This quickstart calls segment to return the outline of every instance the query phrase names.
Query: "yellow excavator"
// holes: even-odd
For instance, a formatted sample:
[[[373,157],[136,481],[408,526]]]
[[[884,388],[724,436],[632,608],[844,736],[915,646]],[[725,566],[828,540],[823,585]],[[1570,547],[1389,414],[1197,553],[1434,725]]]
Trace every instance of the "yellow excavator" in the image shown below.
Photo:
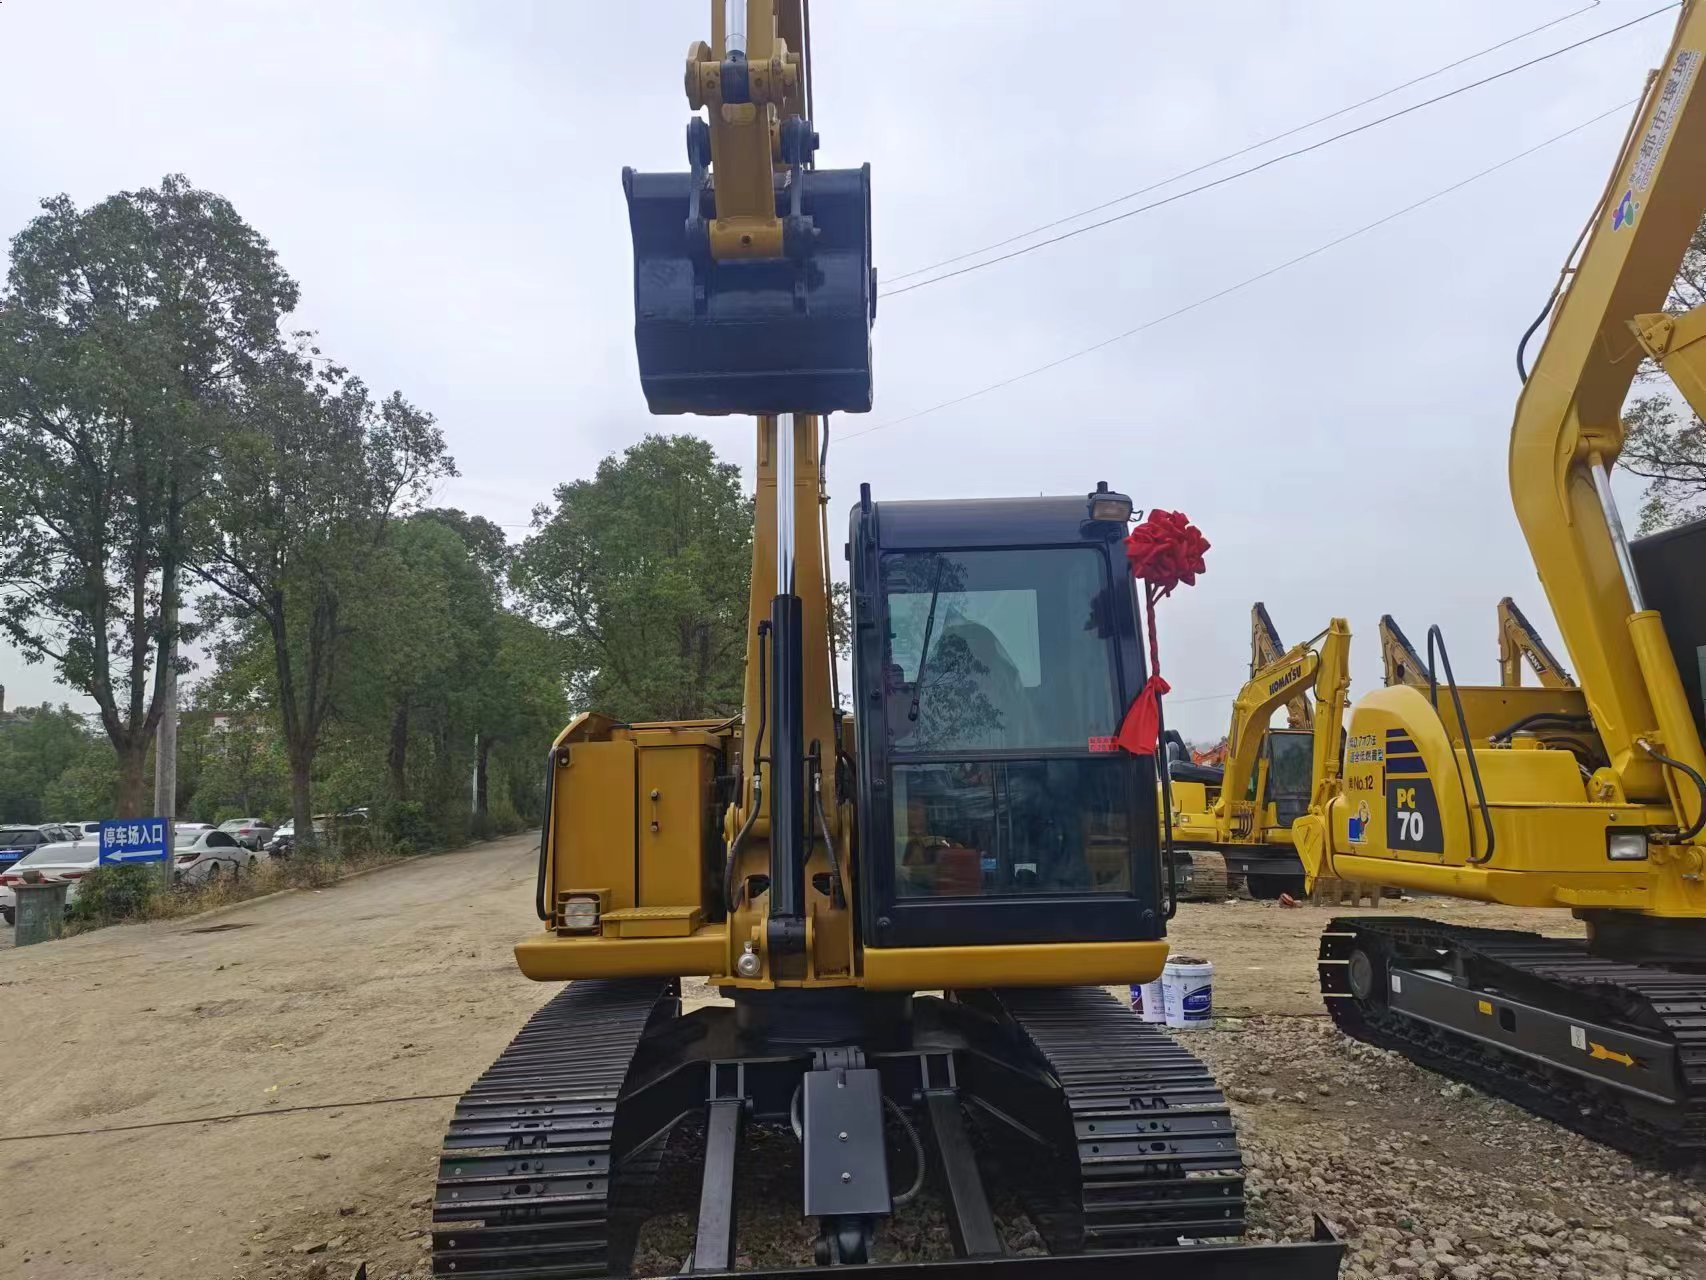
[[[1525,665],[1533,672],[1540,685],[1547,688],[1574,688],[1575,682],[1512,598],[1507,596],[1498,601],[1497,616],[1500,684],[1505,687],[1521,687]],[[1386,685],[1408,684],[1421,688],[1428,687],[1427,665],[1392,616],[1388,613],[1380,618],[1379,633]]]
[[[1264,603],[1252,608],[1252,676],[1235,697],[1223,766],[1211,769],[1176,757],[1170,760],[1172,843],[1176,849],[1211,851],[1223,855],[1229,877],[1242,877],[1252,897],[1269,900],[1304,891],[1304,870],[1293,845],[1292,824],[1337,787],[1343,740],[1343,719],[1348,697],[1350,632],[1344,619],[1333,619],[1323,633],[1291,649],[1284,649]],[[1288,712],[1288,728],[1271,729],[1271,720],[1282,705]]]
[[[844,544],[851,579],[851,714],[837,698],[828,569],[827,416],[872,406],[870,169],[820,169],[804,0],[727,0],[711,7],[711,38],[688,51],[687,173],[623,173],[634,248],[635,334],[642,388],[652,412],[736,415],[754,420],[757,484],[743,710],[729,719],[627,724],[592,711],[576,716],[551,746],[535,903],[542,927],[514,947],[523,974],[563,984],[454,1108],[433,1202],[435,1275],[513,1279],[627,1274],[643,1219],[678,1209],[695,1216],[685,1273],[728,1273],[739,1253],[739,1196],[791,1129],[815,1263],[896,1273],[883,1224],[919,1195],[939,1203],[954,1255],[932,1265],[943,1276],[1333,1277],[1344,1249],[1334,1240],[1245,1246],[1243,1170],[1227,1102],[1207,1068],[1106,990],[1159,976],[1176,895],[1165,877],[1155,755],[1120,751],[1117,732],[1147,679],[1144,603],[1123,552],[1133,502],[1104,484],[1068,497],[880,502],[862,485]],[[1050,1256],[1012,1256],[994,1208],[1010,1223],[1023,1213]],[[724,999],[684,1009],[682,979],[705,978]],[[755,1152],[754,1128],[776,1136]]]
[[[1458,686],[1440,629],[1428,632],[1425,689],[1402,683],[1372,691],[1352,708],[1343,788],[1293,827],[1309,874],[1382,881],[1432,894],[1570,911],[1587,926],[1585,940],[1451,926],[1424,919],[1337,918],[1325,929],[1319,957],[1322,989],[1335,1022],[1351,1035],[1396,1049],[1608,1143],[1650,1156],[1693,1161],[1706,1155],[1706,750],[1706,521],[1631,543],[1622,530],[1609,478],[1623,442],[1622,405],[1641,362],[1654,360],[1698,414],[1706,402],[1706,310],[1662,312],[1689,239],[1706,212],[1706,8],[1686,2],[1663,67],[1653,76],[1601,197],[1545,310],[1517,349],[1524,381],[1512,428],[1508,467],[1515,509],[1580,687]],[[1522,367],[1525,346],[1550,313],[1553,321],[1531,369]]]

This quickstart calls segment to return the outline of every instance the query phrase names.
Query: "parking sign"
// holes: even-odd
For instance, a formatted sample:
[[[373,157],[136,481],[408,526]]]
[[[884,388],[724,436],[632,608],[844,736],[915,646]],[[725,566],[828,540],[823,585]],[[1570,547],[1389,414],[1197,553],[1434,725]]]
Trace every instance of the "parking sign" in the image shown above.
[[[161,818],[139,818],[126,820],[106,820],[101,823],[100,834],[99,861],[103,866],[119,863],[162,861],[166,859],[166,821]]]

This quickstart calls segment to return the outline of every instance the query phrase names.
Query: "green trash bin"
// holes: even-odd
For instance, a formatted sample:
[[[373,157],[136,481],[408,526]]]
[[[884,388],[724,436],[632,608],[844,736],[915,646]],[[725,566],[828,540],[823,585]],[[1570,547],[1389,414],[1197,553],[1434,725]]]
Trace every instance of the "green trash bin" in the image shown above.
[[[60,938],[64,929],[69,881],[40,881],[38,872],[26,871],[24,881],[13,886],[16,899],[16,925],[14,943],[19,947]],[[39,877],[32,882],[29,878],[32,874]]]

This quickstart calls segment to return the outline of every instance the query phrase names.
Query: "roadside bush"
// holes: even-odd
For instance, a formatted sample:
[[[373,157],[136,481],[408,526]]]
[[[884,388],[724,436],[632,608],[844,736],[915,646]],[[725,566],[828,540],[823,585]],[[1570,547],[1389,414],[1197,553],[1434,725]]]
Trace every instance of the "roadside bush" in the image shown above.
[[[124,864],[95,867],[81,879],[77,895],[70,908],[70,919],[78,924],[101,925],[143,917],[160,893],[160,871],[154,865]]]
[[[439,834],[424,804],[417,801],[392,801],[385,809],[382,816],[382,826],[393,845],[406,845],[411,850],[431,848],[439,842]]]

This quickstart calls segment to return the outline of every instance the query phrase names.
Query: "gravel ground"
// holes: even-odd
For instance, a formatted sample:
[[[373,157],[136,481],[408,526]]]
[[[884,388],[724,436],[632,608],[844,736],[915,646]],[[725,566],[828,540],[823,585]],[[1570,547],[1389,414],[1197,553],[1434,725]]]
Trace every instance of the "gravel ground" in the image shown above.
[[[269,1116],[283,1106],[459,1091],[475,1078],[552,989],[516,975],[509,945],[532,927],[533,848],[524,837],[408,864],[319,892],[284,895],[202,920],[128,926],[0,955],[0,1078],[11,1082],[0,1118],[0,1277],[61,1280],[346,1280],[366,1261],[370,1280],[421,1280],[428,1275],[428,1203],[448,1099]],[[1659,1173],[1374,1049],[1344,1041],[1321,1016],[1314,985],[1315,938],[1333,910],[1250,903],[1185,905],[1172,928],[1175,950],[1214,960],[1219,1027],[1191,1038],[1230,1091],[1248,1159],[1253,1238],[1307,1238],[1313,1212],[1330,1218],[1353,1248],[1344,1276],[1466,1280],[1706,1275],[1706,1175]],[[742,1257],[759,1266],[808,1261],[811,1229],[798,1220],[798,1154],[791,1135],[766,1133],[743,1156]],[[932,1258],[949,1252],[940,1208],[929,1189],[884,1228],[881,1257]],[[662,1276],[677,1271],[693,1227],[687,1210],[658,1215],[641,1235],[641,1271]],[[1398,909],[1497,927],[1571,929],[1561,915],[1434,901]],[[661,1177],[691,1198],[698,1173],[689,1129],[671,1149]],[[996,1204],[1010,1248],[1031,1251],[1036,1240],[1014,1204]],[[123,1132],[122,1125],[256,1111],[262,1118]],[[7,1141],[15,1135],[76,1129],[100,1132],[32,1141]],[[897,1134],[896,1179],[909,1160]]]
[[[1422,1280],[1706,1276],[1706,1173],[1655,1171],[1475,1090],[1424,1071],[1387,1051],[1345,1039],[1324,1018],[1231,1018],[1191,1040],[1229,1092],[1247,1161],[1253,1239],[1308,1239],[1312,1212],[1324,1215],[1351,1244],[1344,1277],[1416,1276]]]

